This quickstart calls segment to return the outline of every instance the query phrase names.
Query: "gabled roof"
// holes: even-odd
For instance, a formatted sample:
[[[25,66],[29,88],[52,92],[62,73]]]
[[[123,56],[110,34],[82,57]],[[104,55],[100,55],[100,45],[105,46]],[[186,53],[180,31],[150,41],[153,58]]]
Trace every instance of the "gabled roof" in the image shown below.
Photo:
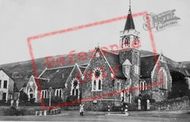
[[[11,73],[10,73],[2,68],[0,68],[0,72],[2,70],[9,78],[13,80],[14,84],[13,92],[14,90],[14,92],[18,92],[19,90],[23,85],[21,82],[16,82],[18,83],[15,82],[16,80],[12,78]]]
[[[149,51],[145,50],[140,50],[140,55],[141,53],[140,57],[144,57],[155,56],[159,54]]]
[[[120,51],[115,51],[113,52],[105,50],[102,49],[103,54],[104,52],[105,57],[112,68],[114,72],[115,77],[120,78],[125,78],[125,77],[122,72],[122,66],[119,61],[119,53],[118,52]]]
[[[49,89],[50,85],[48,82],[50,81],[48,79],[44,79],[43,77],[43,79],[39,78],[34,78],[35,80],[35,82],[39,82],[35,84],[37,84],[38,89],[41,90],[45,89]],[[41,86],[38,86],[39,85]]]
[[[2,68],[0,68],[0,71],[2,71],[10,78],[14,81],[14,80],[9,72],[5,70]]]
[[[155,65],[158,59],[159,55],[157,55],[153,56],[141,57],[140,72],[142,78],[150,78],[151,76],[151,72],[152,72]]]
[[[83,74],[85,70],[88,65],[86,64],[84,65],[79,65],[79,67],[82,73]]]
[[[56,68],[46,69],[46,70],[41,76],[39,79],[43,81],[41,81],[42,87],[41,85],[42,89],[46,89],[50,87],[51,86],[53,88],[64,88],[65,84],[66,81],[68,77],[74,66],[72,65],[73,66],[68,66]],[[43,79],[48,79],[46,80]]]
[[[81,70],[81,69],[78,64],[75,64],[75,65],[70,73],[67,78],[65,83],[66,87],[69,81],[72,77],[73,74],[75,70],[78,70],[79,72],[80,73],[76,75],[75,78],[79,78],[79,76],[82,80],[84,78],[83,74]],[[84,68],[84,70],[85,70],[85,69]],[[83,70],[83,72],[84,72],[84,71]]]

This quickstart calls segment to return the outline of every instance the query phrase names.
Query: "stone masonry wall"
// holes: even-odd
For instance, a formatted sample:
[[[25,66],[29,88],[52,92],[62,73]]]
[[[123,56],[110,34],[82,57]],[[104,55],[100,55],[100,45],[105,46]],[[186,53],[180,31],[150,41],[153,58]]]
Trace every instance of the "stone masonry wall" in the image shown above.
[[[188,97],[181,97],[183,98],[179,98],[171,99],[166,101],[154,103],[151,108],[155,110],[176,110],[174,111],[179,110],[189,110],[190,108],[190,101]]]

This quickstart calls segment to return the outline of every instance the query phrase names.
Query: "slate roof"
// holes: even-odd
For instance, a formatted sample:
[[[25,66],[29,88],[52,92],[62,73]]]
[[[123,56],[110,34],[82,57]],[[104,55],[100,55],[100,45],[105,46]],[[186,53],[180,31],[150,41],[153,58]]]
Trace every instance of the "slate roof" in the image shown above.
[[[108,51],[104,50],[101,51],[105,54],[104,55],[106,58],[108,62],[112,68],[114,72],[116,77],[119,78],[125,78],[124,74],[122,72],[122,66],[119,61],[119,54],[118,54],[115,52]]]
[[[145,78],[149,78],[151,75],[151,71],[152,71],[159,56],[159,55],[149,51],[144,50],[140,50],[141,63],[140,66],[141,64],[140,68],[141,66],[140,70],[141,69],[140,73],[141,77]],[[119,71],[114,73],[116,73],[116,77],[119,78],[120,78],[124,79],[125,77],[123,73],[122,72],[122,64],[119,63],[119,52],[124,51],[129,51],[134,49],[131,48],[125,48],[127,49],[118,50],[112,51],[114,52],[109,51],[105,51],[105,50],[102,51],[107,59],[111,66],[118,66],[118,70],[116,71]]]
[[[79,66],[80,69],[83,74],[85,70],[86,69],[87,65],[85,66]]]
[[[158,59],[159,55],[155,55],[157,56],[153,56],[141,57],[141,61],[140,68],[141,66],[140,70],[140,73],[142,78],[150,78],[151,77],[151,73]]]
[[[48,79],[45,79],[35,78],[35,81],[37,85],[39,90],[48,89],[50,86],[51,85],[47,82],[49,82]]]
[[[63,88],[65,87],[65,83],[74,66],[64,66],[66,67],[62,67],[56,68],[46,69],[46,70],[41,76],[39,79],[43,79],[41,80],[40,81],[40,82],[42,89],[47,89],[51,86],[53,88]],[[46,80],[42,80],[44,79],[48,79]]]
[[[140,50],[140,57],[145,57],[154,56],[158,55],[158,54],[145,50]]]
[[[124,32],[126,30],[135,29],[135,26],[132,15],[131,8],[129,8],[129,13],[127,17],[126,24],[125,23]]]
[[[67,65],[62,67],[52,68],[46,69],[44,73],[39,77],[41,78],[36,78],[37,81],[38,79],[42,88],[43,89],[47,89],[51,86],[53,88],[63,88],[65,87],[65,83],[69,76],[69,75],[74,67],[74,65]],[[141,70],[140,72],[141,78],[149,78],[151,77],[151,73],[159,56],[158,54],[154,54],[153,52],[142,50],[140,50],[140,58],[141,56],[140,63]],[[120,64],[119,57],[119,53],[122,51],[127,51],[134,50],[129,48],[130,49],[126,49],[111,51],[101,49],[101,50],[105,57],[108,62],[113,70],[115,74],[116,78],[121,79],[125,79],[125,77],[122,71],[122,64]],[[83,74],[90,60],[92,55],[95,52],[88,52],[86,57],[84,61],[83,59],[82,61],[77,58],[77,54],[75,54],[73,63],[75,63],[79,64],[79,68]],[[172,69],[176,69],[174,70],[178,69],[172,65],[176,65],[174,61],[173,64],[169,67],[170,71]],[[166,59],[168,64],[171,62],[173,62],[168,59]],[[24,85],[22,84],[18,84],[20,87]],[[186,72],[188,71],[184,70],[182,71]],[[63,76],[64,73],[64,78]]]

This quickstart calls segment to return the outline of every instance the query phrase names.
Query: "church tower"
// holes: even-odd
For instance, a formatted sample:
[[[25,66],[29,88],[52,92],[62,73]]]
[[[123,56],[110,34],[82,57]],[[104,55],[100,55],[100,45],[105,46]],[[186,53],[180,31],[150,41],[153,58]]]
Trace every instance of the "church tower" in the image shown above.
[[[139,43],[140,43],[138,34],[140,33],[135,30],[135,25],[134,23],[132,14],[131,9],[131,1],[129,1],[129,11],[125,25],[124,29],[121,33],[121,49],[119,52],[119,60],[121,65],[122,63],[122,71],[126,79],[125,82],[126,83],[125,88],[138,88],[129,92],[125,93],[126,99],[124,99],[125,102],[129,102],[130,103],[134,101],[137,96],[139,96],[139,89],[140,71],[140,52],[137,48],[139,47]]]
[[[139,38],[139,31],[138,33],[135,29],[135,25],[133,19],[131,8],[131,0],[129,0],[129,9],[127,18],[124,29],[121,33],[121,38],[120,43],[121,49],[126,48],[138,48],[140,43]]]

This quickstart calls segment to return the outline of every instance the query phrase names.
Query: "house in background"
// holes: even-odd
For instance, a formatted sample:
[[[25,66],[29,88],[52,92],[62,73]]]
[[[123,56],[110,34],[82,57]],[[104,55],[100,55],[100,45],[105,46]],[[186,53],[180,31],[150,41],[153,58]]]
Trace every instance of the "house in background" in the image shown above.
[[[15,84],[14,86],[14,81],[8,74],[5,70],[1,69],[0,70],[0,100],[6,101],[6,102],[11,99],[13,99],[14,95],[14,88]]]

